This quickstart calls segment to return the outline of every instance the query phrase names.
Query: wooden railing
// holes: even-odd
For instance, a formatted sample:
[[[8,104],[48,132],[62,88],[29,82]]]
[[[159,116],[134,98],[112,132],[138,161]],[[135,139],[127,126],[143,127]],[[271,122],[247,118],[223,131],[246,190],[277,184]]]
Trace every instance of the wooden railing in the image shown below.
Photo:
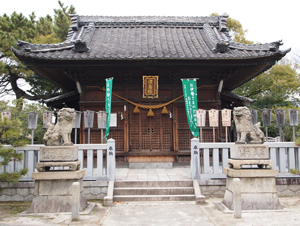
[[[227,178],[223,173],[224,169],[228,167],[227,161],[230,156],[230,144],[234,143],[199,143],[199,141],[196,137],[191,140],[191,169],[192,179],[208,179]],[[300,176],[290,173],[290,169],[296,169],[300,170],[300,147],[295,146],[294,142],[267,142],[263,144],[269,145],[270,158],[273,162],[273,169],[279,169],[279,177],[298,177]],[[245,166],[245,168],[257,168],[257,165],[253,165],[251,166]]]
[[[81,169],[86,168],[86,174],[83,180],[90,180],[111,181],[115,180],[116,165],[115,158],[115,140],[109,139],[106,144],[77,144],[74,146],[78,146],[78,158],[81,162]],[[16,172],[24,168],[28,168],[28,173],[18,180],[21,181],[30,181],[32,180],[31,176],[35,169],[36,164],[39,160],[39,148],[45,145],[28,145],[21,147],[16,147],[15,150],[19,153],[23,153],[23,159],[22,162],[12,161],[5,167],[0,168],[0,174],[4,171],[9,172]],[[53,170],[67,170],[69,168],[57,167]],[[105,149],[106,151],[106,163],[103,162],[103,155]],[[4,147],[8,148],[12,146],[5,145]]]

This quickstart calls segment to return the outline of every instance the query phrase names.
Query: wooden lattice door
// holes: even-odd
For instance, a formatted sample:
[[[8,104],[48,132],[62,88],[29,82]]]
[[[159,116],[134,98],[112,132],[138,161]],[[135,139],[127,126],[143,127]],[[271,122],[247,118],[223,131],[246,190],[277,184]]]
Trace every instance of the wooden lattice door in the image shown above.
[[[161,109],[153,110],[154,117],[147,117],[148,110],[140,109],[140,113],[136,114],[130,113],[130,129],[129,127],[130,134],[130,147],[131,151],[170,151],[172,144],[172,119],[169,118],[169,115],[161,115]],[[133,112],[133,107],[130,111]]]

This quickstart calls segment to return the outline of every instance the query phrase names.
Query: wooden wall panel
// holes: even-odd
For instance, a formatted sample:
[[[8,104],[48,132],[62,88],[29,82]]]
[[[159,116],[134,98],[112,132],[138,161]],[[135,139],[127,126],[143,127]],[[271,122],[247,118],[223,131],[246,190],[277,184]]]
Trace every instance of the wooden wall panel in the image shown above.
[[[216,93],[215,89],[198,89],[197,93],[198,97],[198,101],[212,101],[216,100]]]
[[[104,101],[105,99],[105,92],[104,92],[100,90],[85,90],[84,95],[85,96],[84,100],[87,101]]]
[[[133,163],[146,162],[150,163],[148,162],[174,162],[174,156],[129,156],[128,161],[128,162]]]

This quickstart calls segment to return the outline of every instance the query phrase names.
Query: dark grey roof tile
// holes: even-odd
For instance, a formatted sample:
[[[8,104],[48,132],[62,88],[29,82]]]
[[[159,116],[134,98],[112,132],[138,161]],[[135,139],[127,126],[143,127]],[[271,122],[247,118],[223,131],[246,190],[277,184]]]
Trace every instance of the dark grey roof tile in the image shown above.
[[[17,55],[24,55],[32,58],[69,60],[76,59],[88,60],[120,59],[216,59],[239,58],[250,58],[271,55],[279,51],[280,41],[271,43],[250,45],[235,42],[231,41],[228,31],[225,25],[226,17],[150,17],[146,16],[136,17],[117,17],[95,16],[84,16],[72,15],[72,24],[69,31],[68,37],[65,42],[56,44],[30,44],[19,40],[20,51],[14,50]]]

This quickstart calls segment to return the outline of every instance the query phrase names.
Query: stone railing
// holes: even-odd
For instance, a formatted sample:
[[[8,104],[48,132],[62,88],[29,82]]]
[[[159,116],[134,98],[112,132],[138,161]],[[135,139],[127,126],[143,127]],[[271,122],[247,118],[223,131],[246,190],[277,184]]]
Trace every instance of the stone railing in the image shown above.
[[[116,169],[115,154],[115,140],[109,139],[106,144],[76,144],[78,147],[78,158],[81,162],[81,169],[86,168],[86,175],[82,180],[91,181],[111,181],[115,180]],[[16,152],[23,153],[23,162],[16,162],[12,161],[5,167],[0,168],[0,174],[4,171],[9,172],[15,172],[21,169],[26,168],[28,169],[28,174],[19,179],[19,181],[32,181],[31,175],[35,170],[36,163],[39,161],[39,148],[45,145],[26,145],[28,146],[18,147],[15,148]],[[103,150],[106,150],[106,165],[103,161],[104,154]],[[62,167],[56,167],[55,170],[60,170]],[[11,146],[5,145],[8,149]]]
[[[234,143],[199,143],[199,141],[196,137],[191,140],[191,171],[193,179],[216,179],[227,178],[223,173],[224,168],[228,167],[227,161],[230,156],[230,145]],[[291,174],[290,171],[292,169],[300,169],[300,147],[295,146],[294,142],[267,142],[263,143],[269,145],[270,158],[273,162],[273,169],[279,169],[279,174],[278,178],[295,177],[300,177],[299,175]],[[249,167],[255,168],[258,166],[254,165]]]

